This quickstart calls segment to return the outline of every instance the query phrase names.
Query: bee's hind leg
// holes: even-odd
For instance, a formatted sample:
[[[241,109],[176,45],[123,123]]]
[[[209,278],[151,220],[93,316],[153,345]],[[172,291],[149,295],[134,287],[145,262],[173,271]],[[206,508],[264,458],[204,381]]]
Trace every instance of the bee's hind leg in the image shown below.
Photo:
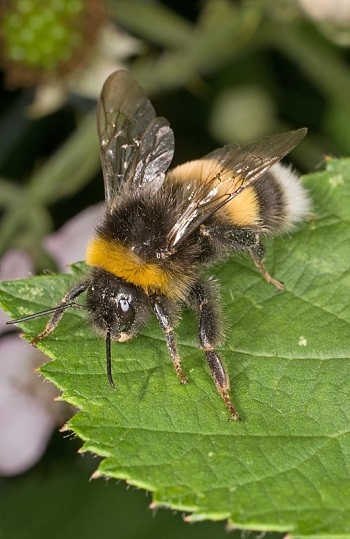
[[[214,348],[218,343],[221,337],[220,322],[219,320],[220,316],[216,305],[217,297],[216,299],[217,291],[211,282],[197,282],[192,288],[192,304],[199,313],[199,335],[198,333],[200,347],[204,350],[213,380],[229,411],[230,415],[230,420],[238,420],[239,416],[232,403],[229,394],[230,386],[229,379],[221,359]]]
[[[260,272],[265,280],[275,286],[279,290],[284,290],[284,285],[279,281],[271,276],[266,269],[263,262],[265,257],[265,250],[262,244],[261,244],[257,238],[257,242],[253,245],[249,247],[249,253],[252,260],[255,266]]]
[[[200,230],[200,234],[208,243],[209,249],[205,249],[208,251],[218,249],[219,252],[224,248],[239,252],[240,251],[248,251],[255,266],[259,271],[267,282],[272,284],[279,290],[283,290],[285,285],[271,276],[268,272],[264,265],[265,251],[264,247],[260,242],[259,235],[255,232],[248,230],[241,229],[230,226],[219,226],[221,225],[211,226],[201,225]]]

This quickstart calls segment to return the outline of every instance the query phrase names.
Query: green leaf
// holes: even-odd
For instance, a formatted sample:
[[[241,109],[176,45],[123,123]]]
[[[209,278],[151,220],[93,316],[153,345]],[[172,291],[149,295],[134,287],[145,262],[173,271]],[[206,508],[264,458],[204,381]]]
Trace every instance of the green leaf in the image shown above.
[[[103,340],[91,331],[83,311],[67,312],[55,332],[40,343],[40,347],[54,360],[41,369],[44,375],[62,389],[64,398],[82,410],[69,421],[69,428],[84,440],[84,449],[105,457],[99,467],[98,474],[124,479],[153,493],[154,504],[189,512],[188,520],[227,519],[238,528],[289,532],[294,538],[350,538],[350,451],[349,420],[350,416],[349,337],[350,308],[348,298],[350,286],[349,226],[350,160],[328,160],[327,170],[310,175],[305,179],[314,199],[314,216],[293,235],[268,243],[266,265],[273,275],[285,283],[285,291],[281,293],[265,283],[247,258],[239,257],[217,268],[215,274],[221,285],[227,328],[227,339],[222,351],[230,375],[233,400],[242,418],[241,422],[227,422],[227,411],[211,380],[203,355],[196,347],[196,322],[191,312],[185,312],[178,331],[183,367],[191,382],[185,386],[179,384],[166,350],[163,336],[155,321],[151,321],[145,331],[131,342],[113,344],[113,369],[117,390],[110,389],[105,372],[105,348]],[[69,275],[35,277],[27,280],[1,284],[1,301],[6,311],[15,317],[52,307],[81,276],[83,265]],[[44,328],[45,320],[37,319],[21,324],[29,339]]]

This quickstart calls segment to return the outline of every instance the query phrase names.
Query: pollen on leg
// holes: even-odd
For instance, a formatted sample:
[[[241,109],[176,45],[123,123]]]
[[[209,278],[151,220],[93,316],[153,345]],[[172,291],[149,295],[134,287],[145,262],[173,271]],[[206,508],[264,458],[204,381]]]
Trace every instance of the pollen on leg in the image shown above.
[[[167,345],[172,359],[176,374],[180,377],[182,385],[188,383],[188,379],[183,372],[181,366],[181,360],[177,350],[177,348],[173,331],[173,328],[169,326],[165,331],[165,336]]]
[[[264,249],[261,243],[258,242],[249,250],[251,258],[255,266],[260,272],[265,280],[274,286],[279,290],[284,290],[284,285],[279,281],[271,276],[266,269],[263,262],[264,258]]]
[[[30,341],[31,344],[34,345],[38,343],[41,340],[51,333],[52,331],[45,330],[39,334]]]
[[[240,420],[240,418],[231,401],[228,393],[224,388],[218,387],[218,389],[221,395],[224,400],[226,406],[230,413],[229,421],[235,420],[234,421]]]
[[[257,269],[258,268],[266,282],[275,286],[278,290],[283,291],[285,287],[283,283],[276,279],[271,276],[265,268],[263,264],[256,265]]]
[[[207,359],[214,382],[218,390],[224,401],[226,406],[230,413],[230,417],[229,420],[239,420],[239,417],[232,403],[228,392],[230,388],[229,381],[226,372],[219,356],[214,350],[210,350],[209,345],[205,351]]]
[[[177,375],[180,377],[182,385],[183,384],[185,384],[189,382],[188,378],[186,377],[181,368],[179,365],[175,365],[175,370]]]

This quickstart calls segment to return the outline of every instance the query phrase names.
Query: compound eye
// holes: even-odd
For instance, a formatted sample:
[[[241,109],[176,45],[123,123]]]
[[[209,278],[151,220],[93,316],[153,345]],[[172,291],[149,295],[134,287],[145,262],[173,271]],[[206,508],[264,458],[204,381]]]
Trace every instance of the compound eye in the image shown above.
[[[134,310],[127,299],[123,298],[118,301],[118,316],[124,326],[128,326],[133,323],[135,316]]]

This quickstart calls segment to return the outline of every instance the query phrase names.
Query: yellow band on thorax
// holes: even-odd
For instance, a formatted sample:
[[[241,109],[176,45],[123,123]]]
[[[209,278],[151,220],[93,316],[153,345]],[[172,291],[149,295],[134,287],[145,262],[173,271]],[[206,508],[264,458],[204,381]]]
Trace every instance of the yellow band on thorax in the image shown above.
[[[147,294],[154,293],[163,293],[171,296],[169,277],[168,273],[155,263],[148,263],[131,250],[120,243],[104,239],[98,236],[89,241],[86,252],[86,263],[90,266],[97,266],[120,278],[134,285],[143,289]]]

